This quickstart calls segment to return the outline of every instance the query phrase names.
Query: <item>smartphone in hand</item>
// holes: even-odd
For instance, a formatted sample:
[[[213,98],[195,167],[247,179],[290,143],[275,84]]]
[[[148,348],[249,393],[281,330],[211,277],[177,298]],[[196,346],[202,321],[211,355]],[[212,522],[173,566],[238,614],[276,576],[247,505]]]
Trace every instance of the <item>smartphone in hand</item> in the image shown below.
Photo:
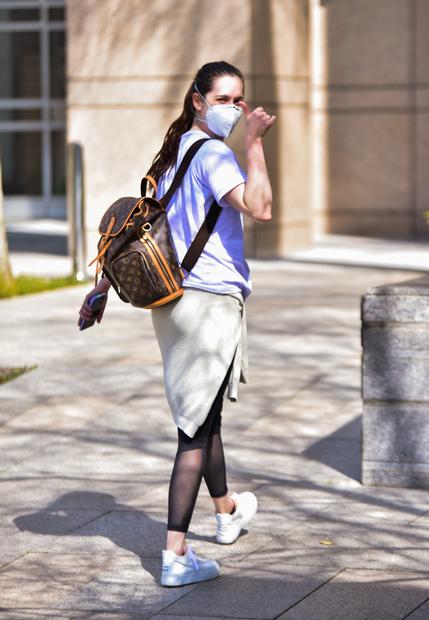
[[[103,292],[94,295],[90,298],[88,303],[92,311],[92,315],[91,319],[80,319],[79,324],[79,329],[83,330],[94,325],[101,307],[104,302],[105,298],[107,297],[107,293]]]

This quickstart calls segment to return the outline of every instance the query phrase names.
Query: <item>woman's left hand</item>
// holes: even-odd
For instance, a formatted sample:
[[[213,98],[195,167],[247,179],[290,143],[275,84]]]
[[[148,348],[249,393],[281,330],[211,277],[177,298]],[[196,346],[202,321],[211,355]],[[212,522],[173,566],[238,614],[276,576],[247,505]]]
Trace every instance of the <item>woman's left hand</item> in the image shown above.
[[[246,126],[247,138],[262,138],[276,121],[276,116],[267,114],[262,107],[258,107],[251,111],[247,103],[243,100],[237,103],[243,110],[246,121]]]

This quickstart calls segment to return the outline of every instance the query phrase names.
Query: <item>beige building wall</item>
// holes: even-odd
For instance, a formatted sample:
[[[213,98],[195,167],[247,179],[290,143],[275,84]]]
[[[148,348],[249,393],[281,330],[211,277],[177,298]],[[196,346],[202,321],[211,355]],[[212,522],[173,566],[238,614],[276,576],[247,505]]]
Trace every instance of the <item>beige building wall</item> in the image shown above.
[[[277,115],[278,120],[265,139],[268,166],[273,186],[273,219],[268,223],[254,225],[254,255],[259,257],[282,256],[296,249],[308,246],[312,239],[310,202],[310,110],[309,106],[310,94],[309,22],[310,16],[308,0],[256,0],[253,4],[252,76],[254,105],[262,105]]]
[[[427,237],[429,229],[422,218],[422,212],[429,208],[429,192],[427,180],[429,161],[429,42],[429,3],[424,0],[311,0],[312,88],[312,201],[316,231],[383,237],[411,238],[418,235]]]
[[[309,5],[306,0],[174,0],[68,0],[68,62],[67,66],[68,102],[68,142],[79,142],[84,148],[88,254],[95,254],[98,224],[103,212],[117,198],[125,195],[138,196],[140,180],[160,146],[168,126],[181,112],[184,94],[196,71],[206,61],[225,59],[241,68],[246,78],[246,96],[252,105],[262,105],[279,116],[278,122],[267,138],[267,157],[274,188],[274,214],[272,222],[255,224],[246,217],[247,254],[251,256],[277,256],[310,241],[309,180],[309,71],[308,50]],[[231,139],[231,144],[245,166],[243,147],[244,125],[241,120]]]

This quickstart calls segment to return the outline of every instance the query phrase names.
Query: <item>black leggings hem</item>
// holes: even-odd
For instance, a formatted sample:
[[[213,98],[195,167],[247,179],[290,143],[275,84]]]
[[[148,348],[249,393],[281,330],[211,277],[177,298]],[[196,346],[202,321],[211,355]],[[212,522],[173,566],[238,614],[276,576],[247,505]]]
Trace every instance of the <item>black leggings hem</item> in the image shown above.
[[[226,491],[223,493],[219,495],[218,494],[214,495],[210,495],[210,497],[215,499],[223,497],[228,494],[228,487],[226,487]]]
[[[183,533],[187,534],[188,528],[185,529],[183,526],[177,526],[167,525],[167,530],[170,531],[175,531]]]

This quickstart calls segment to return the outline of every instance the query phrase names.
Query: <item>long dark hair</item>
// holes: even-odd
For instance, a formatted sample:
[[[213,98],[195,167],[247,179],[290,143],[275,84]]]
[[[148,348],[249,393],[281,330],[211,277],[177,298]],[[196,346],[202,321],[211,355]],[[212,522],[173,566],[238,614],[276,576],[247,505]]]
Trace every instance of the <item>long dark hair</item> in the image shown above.
[[[244,84],[243,75],[239,69],[225,61],[217,61],[204,64],[198,71],[184,98],[184,105],[181,115],[170,125],[165,136],[161,149],[156,155],[148,172],[156,180],[175,163],[182,134],[189,130],[193,124],[195,113],[192,98],[193,93],[198,91],[204,96],[212,89],[215,78],[225,75],[231,75],[239,77]]]

